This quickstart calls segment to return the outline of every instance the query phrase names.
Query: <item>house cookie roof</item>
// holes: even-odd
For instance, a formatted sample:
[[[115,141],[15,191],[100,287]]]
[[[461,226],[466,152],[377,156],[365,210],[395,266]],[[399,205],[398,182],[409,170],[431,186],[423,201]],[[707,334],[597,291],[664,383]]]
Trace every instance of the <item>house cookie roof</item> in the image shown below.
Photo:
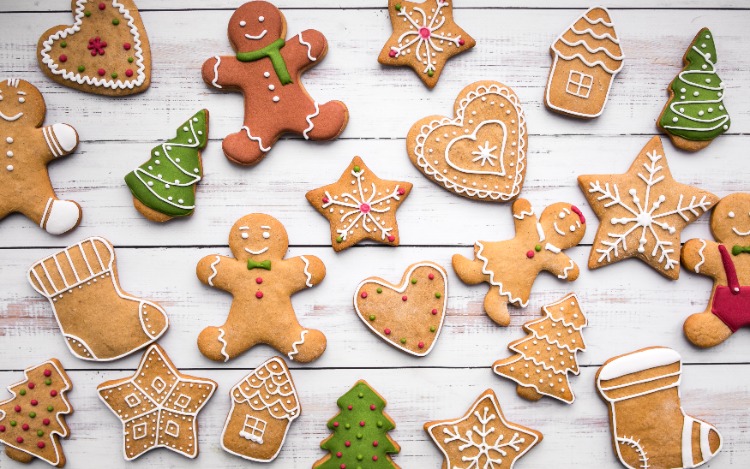
[[[290,373],[284,361],[278,357],[273,357],[257,368],[231,389],[232,399],[238,404],[247,403],[253,410],[260,411],[266,410],[276,419],[294,419],[300,413],[300,405]]]
[[[613,24],[606,8],[600,7],[595,7],[590,9],[556,39],[551,48],[557,55],[566,60],[578,58],[591,67],[600,66],[609,73],[614,75],[622,68],[624,56]]]

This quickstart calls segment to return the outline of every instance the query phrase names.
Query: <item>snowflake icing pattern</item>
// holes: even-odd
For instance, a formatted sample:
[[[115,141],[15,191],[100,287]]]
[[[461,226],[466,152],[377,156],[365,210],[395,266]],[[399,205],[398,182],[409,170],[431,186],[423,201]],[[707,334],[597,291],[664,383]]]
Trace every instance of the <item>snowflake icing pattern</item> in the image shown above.
[[[460,35],[451,38],[451,33],[444,35],[439,33],[446,20],[441,11],[448,3],[443,0],[438,0],[436,9],[433,9],[433,14],[429,17],[422,8],[412,7],[412,15],[408,12],[406,6],[401,6],[398,15],[411,24],[410,29],[402,34],[398,40],[398,46],[392,46],[389,55],[394,58],[410,53],[413,45],[415,57],[427,67],[422,71],[432,77],[437,67],[434,61],[437,52],[443,52],[443,48],[433,41],[437,39],[442,46],[446,41],[456,46],[463,46],[465,42]],[[414,11],[421,15],[421,25],[412,16]],[[424,56],[419,52],[424,45]]]
[[[641,234],[639,241],[638,252],[642,254],[649,248],[651,257],[658,257],[658,261],[667,270],[673,269],[679,266],[679,254],[674,252],[680,246],[673,246],[673,242],[662,239],[665,235],[675,234],[677,228],[662,219],[677,213],[686,223],[690,222],[689,213],[697,218],[712,206],[712,202],[704,195],[698,200],[694,195],[688,204],[683,206],[684,195],[680,194],[675,208],[669,209],[665,204],[667,197],[663,194],[652,201],[651,190],[666,178],[661,173],[664,167],[659,163],[663,156],[656,151],[648,151],[647,156],[649,162],[643,164],[643,170],[637,173],[638,178],[645,184],[644,192],[640,194],[634,187],[628,190],[630,201],[622,199],[618,185],[605,183],[603,187],[599,181],[590,183],[589,193],[598,194],[597,201],[604,201],[604,209],[616,205],[628,211],[632,216],[611,219],[612,225],[622,225],[627,227],[623,233],[608,233],[609,240],[601,240],[606,249],[595,249],[600,255],[597,262],[610,261],[612,256],[619,257],[619,246],[623,251],[627,251],[626,238],[640,228]],[[650,249],[651,242],[655,243]],[[649,234],[653,239],[649,240]]]

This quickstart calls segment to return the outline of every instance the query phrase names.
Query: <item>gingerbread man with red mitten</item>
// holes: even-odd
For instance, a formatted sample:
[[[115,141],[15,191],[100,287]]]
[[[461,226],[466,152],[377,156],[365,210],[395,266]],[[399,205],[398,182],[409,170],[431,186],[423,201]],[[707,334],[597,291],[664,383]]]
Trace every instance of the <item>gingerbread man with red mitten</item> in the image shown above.
[[[78,144],[78,134],[70,125],[59,123],[42,127],[46,110],[44,99],[39,90],[27,81],[16,79],[9,79],[0,83],[0,157],[4,161],[0,166],[0,219],[14,212],[20,212],[51,234],[59,235],[68,232],[77,226],[81,217],[80,205],[72,201],[58,200],[52,187],[46,166],[53,160],[72,153]]]
[[[231,17],[228,28],[228,35],[236,56],[214,56],[203,64],[202,75],[205,83],[222,90],[237,90],[243,93],[245,101],[244,125],[240,131],[226,137],[223,142],[224,154],[233,162],[244,165],[257,164],[284,132],[300,134],[307,140],[330,140],[336,138],[344,129],[348,121],[348,110],[341,101],[331,101],[321,105],[311,98],[300,81],[301,74],[319,62],[327,53],[327,39],[318,31],[310,29],[299,33],[286,41],[286,22],[280,10],[270,3],[263,1],[253,1],[240,6]]]

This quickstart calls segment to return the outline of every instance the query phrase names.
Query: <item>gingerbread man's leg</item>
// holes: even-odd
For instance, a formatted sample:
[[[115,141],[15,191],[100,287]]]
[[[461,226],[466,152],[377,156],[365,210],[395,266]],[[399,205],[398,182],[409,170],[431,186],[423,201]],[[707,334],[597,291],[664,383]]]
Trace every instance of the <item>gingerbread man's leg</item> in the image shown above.
[[[304,138],[315,140],[330,140],[336,138],[344,129],[348,122],[348,110],[344,103],[340,101],[330,101],[321,105],[315,102],[315,112],[305,117],[305,128],[302,132]]]
[[[47,180],[38,184],[34,189],[33,202],[29,201],[17,210],[22,213],[48,232],[54,235],[59,235],[68,232],[77,226],[81,217],[81,208],[76,202],[57,199],[49,181]]]
[[[227,136],[224,140],[222,146],[224,152],[227,158],[238,164],[245,165],[253,165],[259,163],[264,156],[270,151],[272,146],[279,137],[279,132],[271,131],[267,129],[258,129],[257,126],[251,126],[246,123],[239,132]]]
[[[710,308],[703,312],[693,314],[686,319],[683,327],[686,337],[695,345],[699,347],[706,348],[713,347],[722,343],[733,334],[731,329],[717,316],[713,313]]]
[[[303,363],[311,362],[319,357],[325,351],[327,343],[326,338],[322,332],[318,330],[304,328],[295,321],[293,326],[276,332],[273,336],[269,338],[269,345],[283,353],[291,360]]]
[[[484,308],[489,317],[497,324],[504,327],[510,325],[510,317],[508,309],[508,304],[504,295],[501,295],[499,287],[491,284],[489,290],[484,299]]]
[[[225,323],[219,327],[210,326],[201,331],[198,338],[198,345],[200,352],[212,360],[225,362],[241,354],[256,345],[263,342],[261,334],[251,319],[257,312],[245,305],[241,300],[235,299],[231,305],[229,314]]]

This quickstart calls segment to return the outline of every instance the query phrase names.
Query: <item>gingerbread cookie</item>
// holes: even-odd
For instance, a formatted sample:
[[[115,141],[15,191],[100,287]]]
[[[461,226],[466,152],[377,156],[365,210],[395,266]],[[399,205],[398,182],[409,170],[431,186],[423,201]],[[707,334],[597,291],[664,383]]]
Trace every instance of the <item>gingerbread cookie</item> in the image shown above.
[[[508,358],[496,361],[493,365],[493,372],[517,382],[517,393],[523,398],[533,401],[541,399],[545,395],[572,404],[575,399],[568,380],[568,372],[578,375],[580,371],[577,362],[577,352],[586,350],[581,330],[587,326],[587,319],[581,310],[578,298],[572,292],[557,302],[542,307],[545,317],[525,323],[523,327],[530,334],[525,338],[517,340],[507,346],[517,354]]]
[[[367,468],[400,469],[389,456],[400,452],[400,446],[387,434],[395,428],[395,423],[384,410],[387,403],[383,397],[379,394],[364,380],[359,380],[349,391],[339,398],[337,402],[340,412],[329,421],[327,426],[333,433],[321,443],[320,447],[330,453],[312,465],[313,469]]]
[[[261,462],[272,462],[278,455],[283,445],[291,424],[301,413],[300,402],[290,372],[282,358],[273,357],[258,367],[232,388],[230,394],[232,406],[224,426],[221,445],[225,451],[252,461]]]
[[[441,330],[445,316],[447,299],[447,274],[441,266],[429,261],[424,261],[409,266],[403,276],[399,285],[395,285],[377,277],[371,277],[362,281],[355,291],[354,302],[355,310],[362,321],[377,335],[394,347],[416,356],[425,356],[431,351],[436,342]]]
[[[750,325],[750,253],[750,247],[747,242],[750,237],[750,193],[735,193],[721,199],[712,211],[710,227],[716,241],[701,239],[691,239],[683,245],[681,257],[683,265],[690,270],[713,279],[714,283],[707,307],[703,312],[693,314],[684,322],[684,333],[691,342],[698,347],[713,347],[723,342],[738,329]]]
[[[51,234],[58,235],[72,230],[79,224],[81,217],[81,208],[76,202],[58,199],[52,187],[46,166],[55,159],[72,153],[78,145],[78,134],[72,126],[60,123],[42,127],[46,110],[44,99],[38,89],[25,80],[9,79],[0,83],[0,132],[4,137],[1,141],[4,164],[0,165],[0,219],[14,212],[20,212]]]
[[[454,105],[455,118],[429,116],[419,120],[411,128],[406,139],[407,151],[412,162],[423,174],[448,190],[465,197],[477,200],[504,202],[517,198],[522,188],[526,170],[527,130],[525,117],[517,96],[511,89],[496,81],[478,81],[464,88],[459,94]]]
[[[282,224],[273,217],[263,214],[249,214],[239,219],[232,228],[229,235],[229,247],[234,257],[211,255],[200,260],[196,269],[197,277],[206,285],[229,292],[234,297],[226,322],[220,327],[209,326],[201,332],[198,338],[198,347],[205,356],[213,360],[225,362],[243,353],[258,344],[267,344],[284,354],[291,360],[306,362],[316,360],[326,349],[326,339],[321,331],[305,328],[299,324],[291,300],[291,295],[303,289],[312,287],[322,281],[326,274],[325,266],[319,258],[309,255],[285,259],[288,248],[288,236]]]
[[[195,208],[195,194],[197,185],[203,176],[201,153],[208,141],[208,132],[209,112],[204,109],[195,114],[178,128],[175,137],[152,149],[150,160],[125,176],[125,180],[133,196],[134,205],[139,212],[152,221],[161,222],[167,221],[175,217],[191,216]]]
[[[591,252],[588,265],[591,270],[625,259],[633,257],[640,259],[669,279],[678,279],[680,267],[679,258],[680,235],[683,228],[696,220],[719,200],[715,195],[692,186],[680,184],[672,178],[660,138],[656,136],[649,141],[633,162],[628,172],[621,174],[578,176],[578,182],[592,209],[601,221]]]
[[[697,151],[709,145],[714,139],[728,130],[731,124],[728,113],[724,106],[724,83],[716,72],[717,55],[713,36],[708,28],[703,28],[697,34],[683,57],[684,68],[671,83],[669,89],[669,98],[657,122],[657,126],[669,136],[675,146],[688,151]]]
[[[151,56],[148,38],[137,8],[132,0],[71,0],[71,7],[74,17],[73,26],[59,25],[48,30],[38,39],[37,58],[42,71],[57,83],[82,91],[101,95],[116,96],[131,95],[145,91],[150,86],[151,66]]]
[[[599,368],[595,379],[598,392],[608,404],[613,447],[620,462],[628,468],[671,469],[697,467],[712,459],[722,447],[721,435],[714,426],[685,414],[681,406],[680,387],[682,368],[681,357],[676,351],[663,347],[650,347],[612,358]]]
[[[24,380],[7,387],[13,397],[0,403],[0,442],[5,444],[5,452],[10,458],[23,463],[30,463],[35,457],[57,467],[64,467],[66,460],[59,439],[68,437],[70,432],[65,418],[74,411],[65,394],[72,389],[72,383],[61,363],[53,358],[41,364],[28,368],[24,372]]]
[[[206,84],[223,91],[240,91],[245,97],[245,115],[242,130],[226,137],[222,145],[226,157],[237,164],[250,165],[258,163],[284,133],[300,134],[307,140],[331,140],[339,136],[348,123],[348,110],[344,103],[335,100],[320,104],[308,94],[301,81],[301,74],[319,63],[327,53],[327,39],[317,30],[305,30],[286,41],[286,21],[280,10],[270,3],[263,1],[251,1],[239,7],[231,17],[228,28],[229,39],[236,56],[214,56],[203,64],[202,75]]]
[[[424,424],[424,428],[444,456],[443,469],[476,469],[480,468],[503,469],[512,469],[517,460],[542,441],[543,436],[540,432],[506,420],[500,407],[497,397],[492,389],[487,389],[464,415],[457,419],[432,421]]]
[[[136,371],[133,376],[104,382],[97,387],[99,397],[122,422],[124,431],[124,455],[126,460],[130,461],[153,449],[163,447],[190,458],[195,458],[198,454],[198,413],[212,396],[218,385],[213,380],[186,375],[179,371],[159,345],[153,344],[146,350]]]
[[[168,319],[163,309],[156,303],[127,294],[120,288],[115,259],[114,247],[102,237],[90,237],[35,263],[28,272],[28,278],[33,288],[48,299],[70,352],[80,359],[96,361],[111,361],[125,356],[154,342],[167,331]]]
[[[382,65],[411,67],[430,89],[435,86],[448,59],[475,46],[477,42],[454,22],[452,0],[428,0],[420,2],[412,2],[400,0],[389,0],[388,7],[393,32],[381,51],[378,60]]]
[[[306,197],[310,204],[330,222],[332,247],[338,252],[367,239],[397,247],[400,242],[396,217],[396,212],[403,201],[409,194],[413,186],[410,182],[383,180],[377,177],[364,163],[360,157],[355,157],[341,176],[337,182],[307,192]]]
[[[613,81],[623,66],[624,55],[608,10],[603,7],[595,7],[590,9],[578,19],[554,41],[549,50],[553,58],[545,93],[545,105],[552,111],[578,118],[588,119],[598,117],[604,110]]]
[[[469,259],[459,254],[453,255],[453,268],[464,283],[471,285],[482,283],[491,284],[484,300],[484,309],[492,320],[503,327],[510,323],[508,304],[527,306],[533,282],[540,272],[549,271],[562,280],[573,281],[579,277],[580,269],[563,251],[580,243],[586,230],[585,218],[577,206],[560,202],[547,207],[538,219],[528,200],[518,199],[513,204],[512,209],[516,235],[513,239],[497,242],[477,241],[474,246],[474,260]]]

